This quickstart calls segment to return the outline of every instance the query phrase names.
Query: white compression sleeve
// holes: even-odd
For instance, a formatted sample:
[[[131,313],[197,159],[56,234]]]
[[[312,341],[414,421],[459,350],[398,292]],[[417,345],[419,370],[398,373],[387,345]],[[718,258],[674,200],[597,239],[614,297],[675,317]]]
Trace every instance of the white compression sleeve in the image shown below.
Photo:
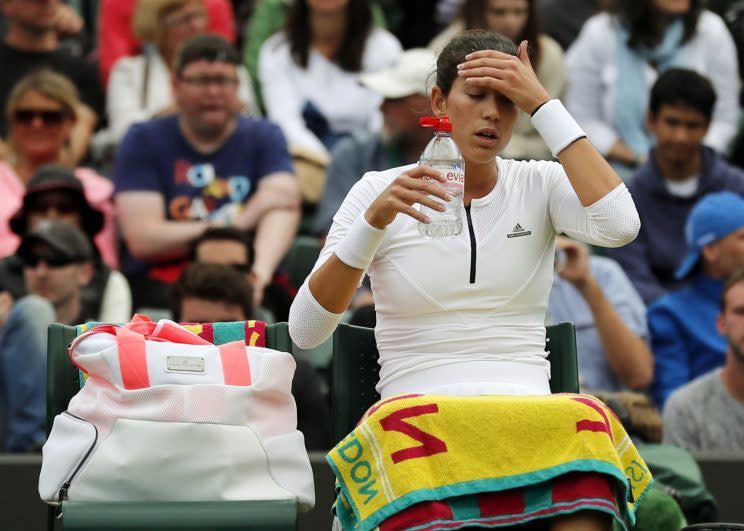
[[[635,239],[640,229],[640,219],[631,195],[625,184],[621,183],[601,199],[585,208],[586,214],[591,221],[594,228],[593,240],[606,247],[619,247],[631,242]]]

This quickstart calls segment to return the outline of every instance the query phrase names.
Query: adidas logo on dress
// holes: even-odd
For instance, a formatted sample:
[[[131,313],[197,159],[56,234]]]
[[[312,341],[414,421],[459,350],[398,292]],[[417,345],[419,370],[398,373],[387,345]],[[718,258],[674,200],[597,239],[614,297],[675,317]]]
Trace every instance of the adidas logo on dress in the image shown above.
[[[514,227],[511,233],[507,234],[507,238],[513,238],[523,236],[527,236],[531,234],[531,231],[527,230],[524,229],[521,225],[522,224],[517,223]]]

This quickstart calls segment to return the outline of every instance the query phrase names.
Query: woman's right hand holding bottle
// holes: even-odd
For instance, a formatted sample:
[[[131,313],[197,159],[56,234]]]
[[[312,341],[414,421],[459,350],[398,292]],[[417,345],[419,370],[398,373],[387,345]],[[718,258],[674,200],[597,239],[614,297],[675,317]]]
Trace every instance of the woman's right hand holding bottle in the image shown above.
[[[394,220],[398,213],[403,213],[423,223],[429,223],[430,219],[413,205],[417,203],[439,211],[445,211],[445,205],[429,196],[434,196],[448,202],[454,197],[439,184],[445,182],[444,176],[438,171],[428,166],[421,165],[415,167],[400,175],[374,200],[365,213],[365,217],[368,223],[377,229],[384,229]]]

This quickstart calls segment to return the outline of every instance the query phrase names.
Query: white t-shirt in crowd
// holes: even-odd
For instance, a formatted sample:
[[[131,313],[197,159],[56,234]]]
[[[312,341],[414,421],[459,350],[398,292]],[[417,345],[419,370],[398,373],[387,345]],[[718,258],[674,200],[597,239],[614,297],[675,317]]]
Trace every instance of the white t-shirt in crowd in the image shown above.
[[[259,78],[267,116],[281,127],[290,145],[325,153],[326,149],[319,139],[306,127],[302,117],[303,108],[307,102],[311,102],[327,120],[333,132],[358,133],[377,131],[383,125],[379,108],[382,98],[375,92],[361,85],[358,80],[358,74],[378,71],[394,65],[402,50],[401,45],[393,35],[381,28],[374,28],[367,38],[362,59],[362,70],[356,73],[345,71],[313,48],[310,49],[307,68],[303,68],[292,59],[288,40],[284,32],[278,32],[264,42],[259,53]]]

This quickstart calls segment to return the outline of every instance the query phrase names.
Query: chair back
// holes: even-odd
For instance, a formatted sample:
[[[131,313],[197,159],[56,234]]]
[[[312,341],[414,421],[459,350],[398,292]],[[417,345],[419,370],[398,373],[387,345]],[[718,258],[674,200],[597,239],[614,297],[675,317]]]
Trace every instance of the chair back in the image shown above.
[[[52,425],[55,417],[67,409],[68,404],[72,398],[80,389],[80,380],[78,367],[74,366],[68,353],[69,347],[77,335],[76,327],[57,323],[52,323],[48,329],[46,398],[47,434],[51,431]]]
[[[546,327],[546,345],[547,359],[550,363],[550,387],[552,393],[579,393],[578,360],[575,326],[571,321],[552,325]]]
[[[322,247],[319,238],[305,235],[301,235],[296,237],[287,253],[284,262],[290,281],[294,286],[299,287],[304,281],[310,273],[318,258]]]
[[[375,387],[379,379],[378,351],[373,329],[341,323],[333,336],[333,351],[331,385],[332,391],[332,403],[335,440],[340,440],[354,429],[358,421],[371,405],[380,399]],[[546,327],[546,349],[551,368],[550,392],[557,393],[564,392],[579,393],[578,364],[574,323],[566,322]]]

